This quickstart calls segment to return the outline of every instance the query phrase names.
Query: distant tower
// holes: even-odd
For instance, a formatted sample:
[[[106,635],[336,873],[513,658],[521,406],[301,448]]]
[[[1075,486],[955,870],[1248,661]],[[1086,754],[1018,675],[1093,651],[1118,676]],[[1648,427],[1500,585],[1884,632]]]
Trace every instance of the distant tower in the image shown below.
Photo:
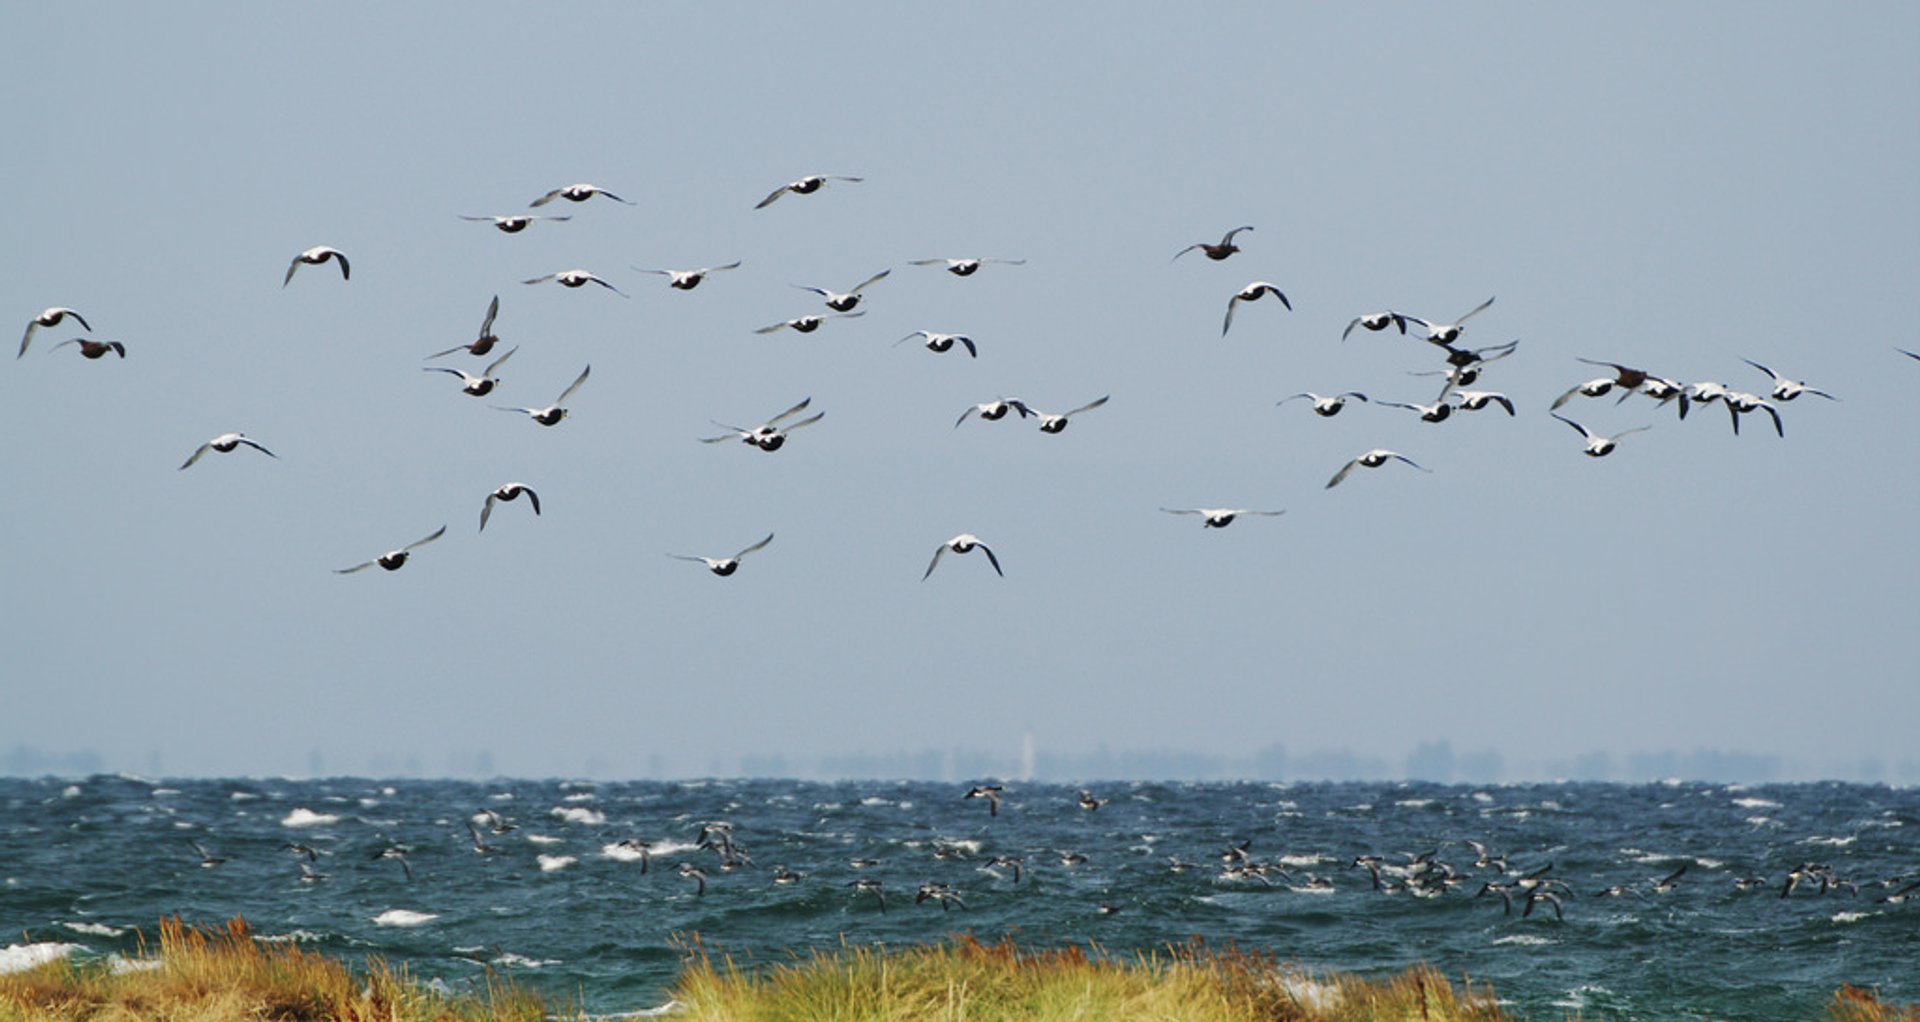
[[[1036,754],[1034,734],[1029,730],[1024,734],[1022,746],[1020,780],[1024,782],[1030,782],[1033,778],[1035,772]]]

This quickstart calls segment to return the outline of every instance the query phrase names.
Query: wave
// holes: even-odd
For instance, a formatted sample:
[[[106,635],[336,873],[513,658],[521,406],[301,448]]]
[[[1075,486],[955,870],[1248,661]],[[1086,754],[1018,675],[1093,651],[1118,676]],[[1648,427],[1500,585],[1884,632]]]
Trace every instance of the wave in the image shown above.
[[[304,807],[298,807],[291,811],[280,821],[282,826],[290,828],[303,828],[319,826],[329,826],[339,822],[339,816],[316,812]]]
[[[374,917],[372,921],[378,926],[401,927],[413,927],[420,926],[440,918],[438,914],[401,909],[390,909]]]

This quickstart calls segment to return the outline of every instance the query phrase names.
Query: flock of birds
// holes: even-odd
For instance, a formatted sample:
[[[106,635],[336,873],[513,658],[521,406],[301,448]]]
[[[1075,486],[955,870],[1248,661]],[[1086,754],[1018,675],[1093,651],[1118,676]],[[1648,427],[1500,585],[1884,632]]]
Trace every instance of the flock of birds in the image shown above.
[[[1440,378],[1439,391],[1426,403],[1381,400],[1358,390],[1295,393],[1277,403],[1307,400],[1318,417],[1338,416],[1352,401],[1412,412],[1423,422],[1442,423],[1457,415],[1495,408],[1517,417],[1516,401],[1506,393],[1475,386],[1520,347],[1517,340],[1480,348],[1463,345],[1468,323],[1495,306],[1491,297],[1449,321],[1437,321],[1395,309],[1356,315],[1340,335],[1343,342],[1357,330],[1408,337],[1440,361],[1438,366],[1414,374]],[[1611,456],[1626,438],[1653,428],[1650,424],[1604,434],[1561,412],[1576,401],[1615,395],[1617,404],[1639,397],[1659,408],[1674,407],[1680,420],[1702,406],[1717,403],[1727,411],[1736,435],[1745,415],[1763,411],[1780,437],[1786,430],[1780,407],[1805,395],[1838,401],[1834,395],[1751,360],[1747,364],[1769,380],[1764,394],[1710,381],[1685,383],[1636,366],[1582,357],[1579,361],[1607,369],[1605,374],[1574,384],[1550,403],[1549,413],[1579,434],[1586,456]],[[503,342],[493,330],[501,305],[497,294],[489,304],[476,339],[430,354],[427,362],[452,357],[487,360],[477,373],[448,363],[426,366],[424,372],[453,376],[466,396],[488,398],[500,385],[499,371],[519,349],[516,345],[494,355]],[[892,269],[881,269],[843,291],[815,285],[793,285],[817,297],[824,308],[760,327],[756,333],[819,331],[831,320],[864,317],[866,291],[889,278]],[[797,431],[823,420],[825,412],[808,415],[810,397],[752,427],[715,422],[726,432],[698,439],[707,444],[742,442],[764,452],[778,452]],[[1033,420],[1042,433],[1059,434],[1076,418],[1106,405],[1108,394],[1064,412],[1044,412],[1023,399],[1003,396],[965,408],[953,424],[956,429],[975,418]],[[348,253],[320,244],[297,253],[285,268],[283,288],[325,266],[338,268],[340,286],[353,280]],[[590,380],[589,364],[548,405],[495,405],[548,428],[568,418],[568,403]],[[1400,451],[1375,447],[1352,457],[1331,474],[1324,488],[1340,487],[1358,469],[1375,469],[1398,463],[1422,472],[1431,471]],[[1240,306],[1270,298],[1290,312],[1293,304],[1278,285],[1254,280],[1228,297],[1221,333],[1230,333]],[[1242,517],[1274,517],[1284,510],[1222,507],[1164,507],[1167,514],[1199,517],[1204,528],[1222,529]],[[981,551],[996,574],[1004,574],[1000,558],[979,536],[963,532],[937,545],[922,578],[929,579],[945,555]],[[629,205],[633,203],[596,184],[580,183],[548,191],[528,204],[536,210],[561,201],[580,205],[598,199]],[[1195,251],[1212,263],[1223,263],[1242,251],[1240,238],[1255,228],[1244,224],[1227,231],[1218,242],[1200,241],[1175,251],[1173,262]],[[416,541],[336,571],[347,575],[374,566],[393,572],[408,563],[417,549],[444,536],[444,524]],[[753,208],[764,209],[787,196],[813,196],[830,184],[858,184],[860,176],[810,175],[776,188]],[[192,468],[210,451],[226,455],[243,447],[276,458],[259,440],[235,430],[202,442],[179,468]],[[24,358],[38,332],[71,321],[90,334],[93,329],[78,310],[53,305],[29,320],[18,354]],[[940,268],[962,279],[990,265],[1022,266],[1024,258],[945,257],[909,260],[909,265]],[[672,290],[691,291],[713,276],[742,266],[737,262],[691,269],[634,268],[664,278]],[[570,221],[571,215],[517,213],[461,217],[514,235],[538,224]],[[978,344],[968,335],[921,329],[894,342],[917,341],[936,354],[960,350],[977,359]],[[590,284],[624,296],[628,293],[590,270],[576,268],[525,279],[527,285],[554,283],[574,290]],[[478,520],[483,531],[497,504],[526,495],[532,514],[539,515],[540,497],[526,482],[508,482],[485,495]],[[124,343],[76,336],[54,346],[74,346],[88,360],[127,355]],[[772,535],[729,557],[669,555],[705,563],[716,576],[732,576],[745,556],[769,545]]]

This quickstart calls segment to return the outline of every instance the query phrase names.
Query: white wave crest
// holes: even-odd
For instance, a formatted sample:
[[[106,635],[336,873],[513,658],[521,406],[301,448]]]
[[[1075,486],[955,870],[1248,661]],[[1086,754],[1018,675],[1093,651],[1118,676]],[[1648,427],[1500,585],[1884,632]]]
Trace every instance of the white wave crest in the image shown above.
[[[9,945],[0,950],[0,974],[25,971],[68,957],[74,952],[85,948],[78,944],[55,942],[41,942],[21,945]]]
[[[336,815],[316,812],[305,807],[297,807],[290,812],[281,821],[282,826],[290,828],[302,828],[320,826],[329,826],[337,823],[340,818]]]
[[[63,921],[60,925],[65,928],[77,933],[109,937],[118,937],[127,933],[126,929],[98,923]]]
[[[401,909],[391,909],[381,913],[372,920],[378,926],[411,927],[423,925],[439,918],[438,914]]]
[[[550,811],[550,815],[566,822],[575,823],[590,826],[604,825],[606,818],[603,813],[585,807],[571,806],[556,806]]]
[[[557,856],[542,854],[535,857],[541,872],[554,872],[572,865],[577,861],[577,857],[568,855]]]

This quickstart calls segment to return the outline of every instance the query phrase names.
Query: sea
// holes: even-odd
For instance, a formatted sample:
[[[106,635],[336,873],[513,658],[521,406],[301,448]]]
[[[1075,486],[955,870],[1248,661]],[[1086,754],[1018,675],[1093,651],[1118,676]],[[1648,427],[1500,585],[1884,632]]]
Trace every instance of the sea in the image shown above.
[[[1876,989],[1889,1002],[1920,1003],[1920,861],[1920,789],[1836,783],[1741,786],[1708,783],[1445,785],[1421,783],[994,783],[1000,790],[967,797],[976,785],[922,782],[271,779],[175,780],[119,776],[0,780],[0,972],[55,957],[136,959],[164,916],[213,925],[244,916],[257,935],[361,963],[373,955],[407,967],[414,978],[458,992],[501,972],[559,1005],[602,1016],[670,1010],[670,988],[692,940],[739,963],[782,964],[815,949],[936,943],[958,934],[1043,948],[1076,946],[1123,958],[1195,940],[1265,952],[1303,968],[1382,976],[1421,962],[1492,988],[1512,1015],[1541,1020],[1817,1020],[1842,984]],[[944,885],[949,897],[916,897],[926,884]]]

